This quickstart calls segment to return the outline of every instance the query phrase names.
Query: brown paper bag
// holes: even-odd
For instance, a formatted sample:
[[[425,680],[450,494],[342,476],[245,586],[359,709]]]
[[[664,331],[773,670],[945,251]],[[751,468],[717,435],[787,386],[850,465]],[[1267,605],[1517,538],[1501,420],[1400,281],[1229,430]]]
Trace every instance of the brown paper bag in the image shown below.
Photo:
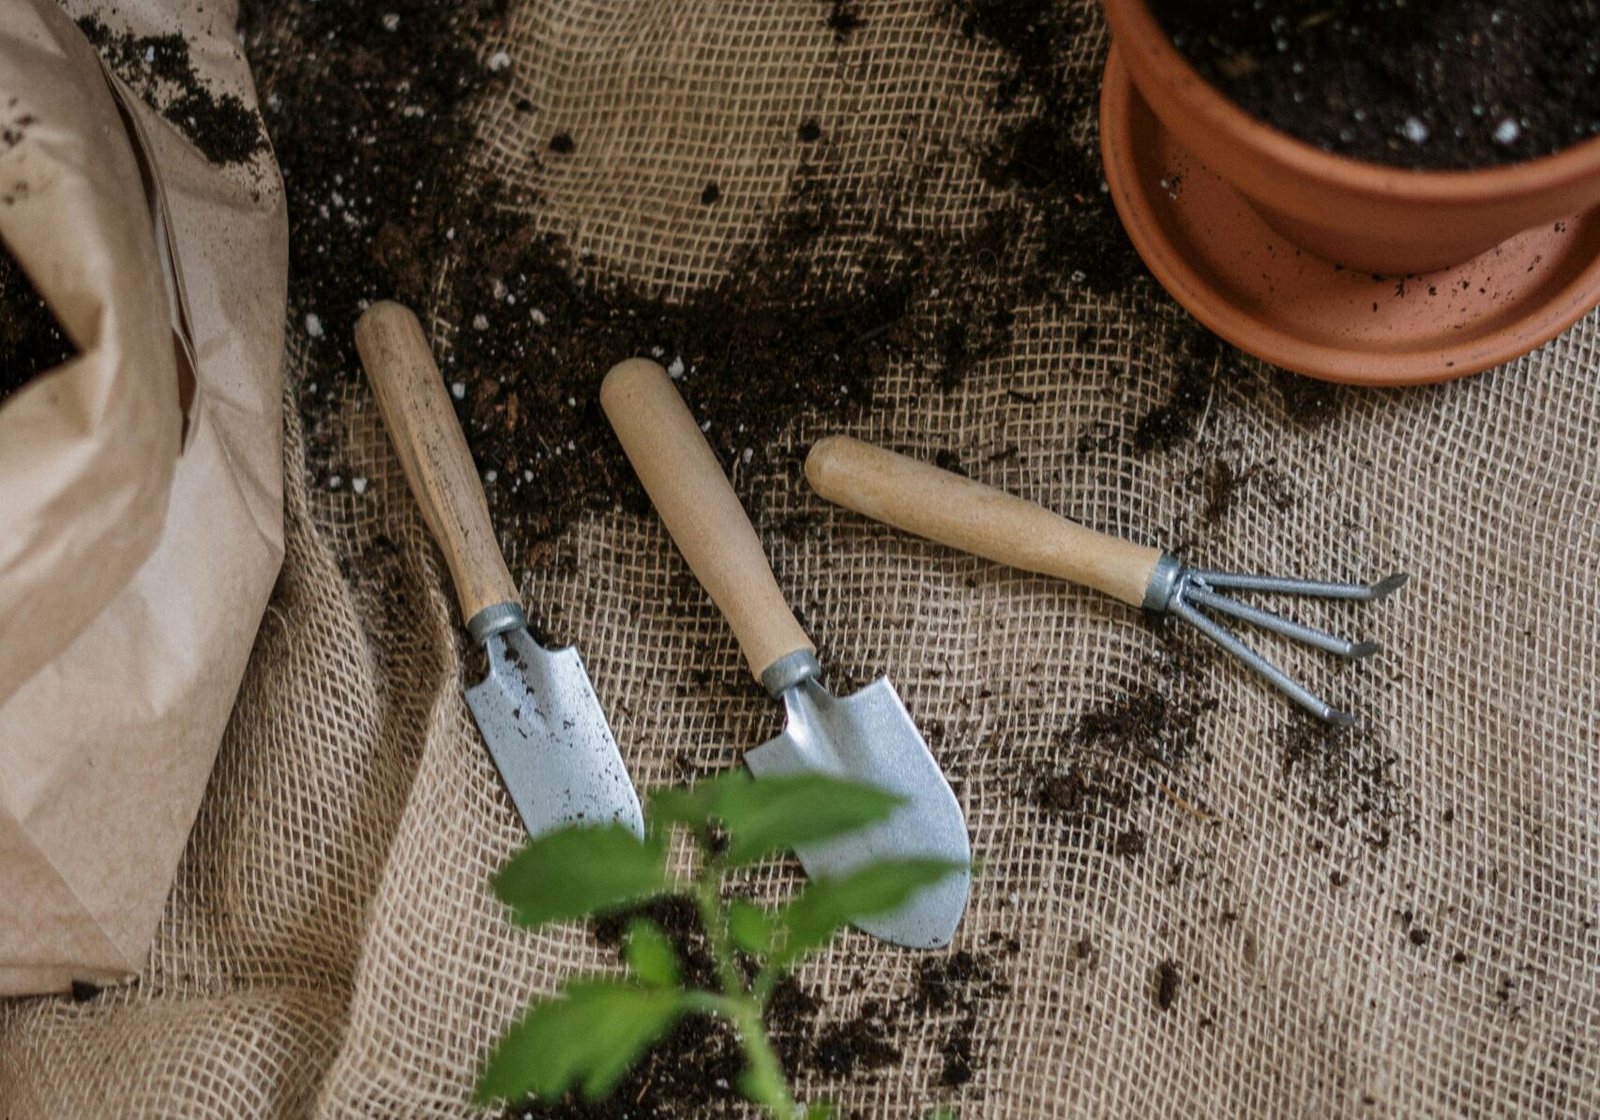
[[[53,0],[0,0],[0,237],[28,275],[80,355],[19,390],[0,407],[0,900],[0,995],[60,990],[75,980],[109,982],[141,967],[198,804],[282,555],[281,393],[286,237],[281,185],[269,151],[215,166],[156,108],[168,93],[155,79],[137,93],[110,74],[80,28]],[[202,80],[253,108],[254,89],[232,36],[235,15],[227,3],[203,11],[164,0],[77,7],[126,46],[148,36],[181,34]]]

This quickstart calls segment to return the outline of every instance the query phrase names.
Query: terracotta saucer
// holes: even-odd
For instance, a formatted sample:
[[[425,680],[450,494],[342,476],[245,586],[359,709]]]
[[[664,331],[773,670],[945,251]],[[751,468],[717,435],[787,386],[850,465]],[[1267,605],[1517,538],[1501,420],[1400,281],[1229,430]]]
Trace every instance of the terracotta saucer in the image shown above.
[[[1222,338],[1270,363],[1320,379],[1366,385],[1407,385],[1449,380],[1499,365],[1548,341],[1600,303],[1600,209],[1525,231],[1460,267],[1403,277],[1357,272],[1302,251],[1270,228],[1244,198],[1173,140],[1138,93],[1114,45],[1106,64],[1101,100],[1102,156],[1113,201],[1132,242],[1153,274],[1181,305]]]

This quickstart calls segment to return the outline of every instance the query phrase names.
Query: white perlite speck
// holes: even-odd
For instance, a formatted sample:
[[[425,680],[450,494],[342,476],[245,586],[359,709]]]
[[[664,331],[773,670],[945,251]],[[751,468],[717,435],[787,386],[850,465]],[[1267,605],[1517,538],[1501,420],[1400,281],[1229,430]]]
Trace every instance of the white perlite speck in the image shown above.
[[[464,399],[466,388],[464,382],[457,381],[451,384],[451,393],[455,400],[459,401]]]
[[[389,12],[383,15],[381,23],[385,30],[393,32],[398,28],[400,21],[400,17],[398,13]]]
[[[355,494],[361,495],[366,492],[368,485],[368,480],[364,477],[356,477],[351,480],[351,487]]]
[[[1520,126],[1514,118],[1508,117],[1499,122],[1492,133],[1492,137],[1495,142],[1502,145],[1509,145],[1515,143],[1520,136],[1521,130]]]
[[[491,72],[500,72],[510,67],[512,61],[509,53],[504,50],[500,50],[491,55],[488,61],[488,67]]]
[[[681,378],[685,371],[685,365],[681,357],[675,357],[667,368],[667,372],[672,379],[676,380]]]
[[[308,335],[313,338],[318,339],[324,337],[324,330],[319,316],[314,313],[308,313],[305,318],[305,324]]]
[[[489,326],[489,322],[486,316],[480,313],[474,316],[471,324],[473,329],[477,331],[486,331]]]
[[[1422,144],[1427,140],[1430,134],[1429,130],[1425,123],[1414,115],[1406,118],[1402,126],[1402,133],[1406,139],[1415,144]]]

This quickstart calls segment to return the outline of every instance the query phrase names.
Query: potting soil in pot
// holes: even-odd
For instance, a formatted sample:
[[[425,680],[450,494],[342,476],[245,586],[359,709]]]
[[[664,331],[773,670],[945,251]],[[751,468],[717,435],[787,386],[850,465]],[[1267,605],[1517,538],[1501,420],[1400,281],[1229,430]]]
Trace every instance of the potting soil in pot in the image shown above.
[[[1247,112],[1311,144],[1355,158],[1421,169],[1469,169],[1515,162],[1549,154],[1600,134],[1600,4],[1593,0],[1236,0],[1202,4],[1187,0],[1148,0],[1151,9],[1191,64]]]
[[[12,256],[0,244],[0,402],[36,376],[68,360],[73,352],[55,319]]]
[[[771,1016],[778,1047],[801,1095],[859,1118],[918,1117],[947,1102],[963,1117],[1391,1115],[1600,1110],[1600,959],[1592,817],[1599,636],[1586,603],[1600,546],[1599,321],[1500,372],[1459,385],[1379,397],[1280,375],[1220,344],[1167,299],[1138,265],[1100,183],[1094,116],[1107,41],[1094,4],[1028,0],[802,0],[781,4],[295,0],[251,7],[246,40],[291,198],[289,544],[285,568],[151,963],[133,990],[0,1007],[0,1094],[60,1115],[100,1115],[108,1098],[181,1115],[462,1116],[480,1060],[520,1007],[567,976],[617,967],[621,921],[518,931],[484,885],[521,832],[461,696],[482,669],[350,345],[361,300],[401,297],[427,322],[526,604],[547,638],[578,643],[633,776],[645,790],[729,768],[779,726],[728,632],[647,507],[593,397],[606,367],[641,350],[673,370],[759,528],[787,598],[810,625],[835,692],[889,672],[963,801],[982,872],[951,950],[913,954],[852,934],[797,975]],[[799,466],[813,440],[839,430],[880,442],[1205,564],[1346,578],[1409,568],[1418,588],[1359,616],[1336,606],[1304,618],[1385,641],[1379,658],[1354,667],[1261,643],[1364,722],[1341,732],[1308,723],[1236,663],[1101,596],[950,553],[829,507],[806,489]],[[612,1100],[527,1107],[530,1118],[743,1118],[731,1036],[695,1020],[655,1047]],[[653,906],[693,977],[707,966],[691,906]],[[774,903],[801,882],[794,864],[759,868],[738,889]]]

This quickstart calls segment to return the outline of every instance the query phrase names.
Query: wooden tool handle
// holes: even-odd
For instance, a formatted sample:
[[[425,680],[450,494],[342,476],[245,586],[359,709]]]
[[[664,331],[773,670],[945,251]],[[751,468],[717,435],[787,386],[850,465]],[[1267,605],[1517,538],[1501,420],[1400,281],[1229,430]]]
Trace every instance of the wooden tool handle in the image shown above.
[[[1090,530],[1025,500],[911,458],[842,435],[819,440],[808,455],[805,468],[810,485],[825,499],[916,535],[1011,566],[1076,582],[1100,590],[1134,606],[1140,606],[1161,552]]]
[[[609,371],[601,387],[601,403],[628,457],[689,566],[729,622],[756,677],[786,655],[815,648],[794,617],[777,584],[756,533],[713,452],[666,372],[654,362],[637,358],[622,362]]]
[[[481,481],[420,323],[410,310],[393,302],[379,302],[363,314],[355,326],[357,348],[402,467],[425,520],[443,552],[457,592],[464,623],[488,607],[518,601],[518,592],[500,551],[489,516]]]

